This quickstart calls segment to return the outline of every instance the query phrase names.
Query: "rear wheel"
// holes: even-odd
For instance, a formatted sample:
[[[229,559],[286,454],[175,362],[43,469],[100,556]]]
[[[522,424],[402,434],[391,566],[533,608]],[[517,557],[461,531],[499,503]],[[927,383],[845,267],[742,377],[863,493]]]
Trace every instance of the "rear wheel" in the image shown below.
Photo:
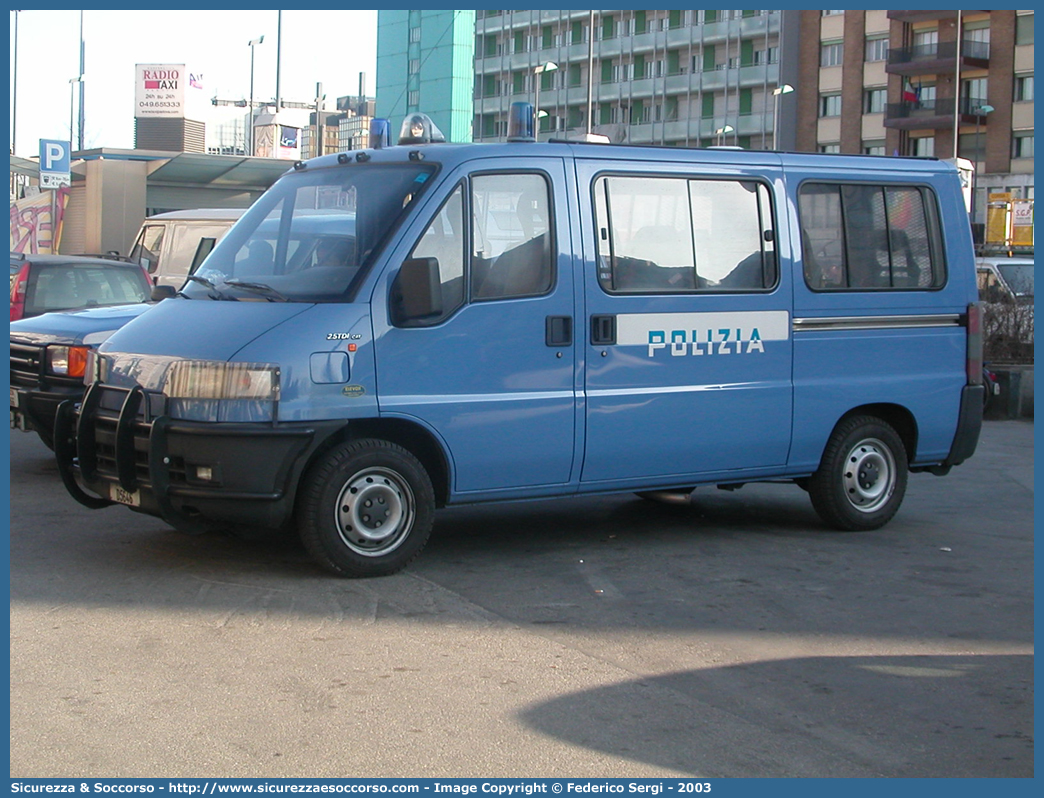
[[[885,422],[872,416],[858,416],[845,421],[836,428],[828,443],[819,468],[809,480],[808,487],[813,506],[823,520],[833,527],[844,530],[869,530],[881,527],[895,515],[904,497],[908,476],[908,465],[905,447],[895,430]]]
[[[304,480],[299,495],[298,530],[305,547],[320,565],[338,575],[356,577],[387,575],[399,571],[418,555],[426,543],[433,524],[435,504],[431,481],[422,465],[410,452],[392,443],[375,439],[365,439],[341,445],[333,450],[311,468]]]

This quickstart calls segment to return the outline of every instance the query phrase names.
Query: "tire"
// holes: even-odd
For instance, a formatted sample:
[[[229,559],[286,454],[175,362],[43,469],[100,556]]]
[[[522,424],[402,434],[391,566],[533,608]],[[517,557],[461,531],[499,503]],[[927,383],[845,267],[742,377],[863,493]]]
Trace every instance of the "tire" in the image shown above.
[[[857,531],[877,529],[887,523],[896,513],[904,497],[908,478],[908,463],[905,447],[895,430],[885,422],[873,416],[858,416],[843,421],[834,431],[825,449],[819,469],[809,479],[808,489],[814,509],[827,524],[840,530]]]
[[[388,575],[401,570],[419,554],[428,540],[433,523],[435,506],[434,493],[429,476],[418,460],[404,448],[382,440],[363,439],[338,446],[311,467],[304,479],[298,495],[297,525],[300,537],[309,554],[325,569],[340,576],[365,577]]]

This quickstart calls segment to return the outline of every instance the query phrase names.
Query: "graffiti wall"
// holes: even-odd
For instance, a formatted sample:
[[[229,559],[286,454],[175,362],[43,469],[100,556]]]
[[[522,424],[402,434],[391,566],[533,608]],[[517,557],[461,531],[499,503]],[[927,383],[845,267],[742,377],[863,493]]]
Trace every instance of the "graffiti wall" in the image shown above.
[[[37,195],[19,200],[11,205],[10,214],[10,251],[37,254],[52,254],[57,253],[61,237],[62,220],[69,196],[69,189],[64,187],[53,191],[42,191]]]

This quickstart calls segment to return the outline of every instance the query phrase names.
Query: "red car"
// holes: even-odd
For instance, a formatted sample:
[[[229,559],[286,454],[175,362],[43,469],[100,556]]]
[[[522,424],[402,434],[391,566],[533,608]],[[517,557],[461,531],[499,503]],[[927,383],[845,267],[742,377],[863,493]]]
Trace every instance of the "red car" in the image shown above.
[[[11,252],[10,265],[10,320],[14,321],[52,311],[73,310],[95,307],[142,303],[150,298],[152,283],[146,271],[138,264],[114,258],[59,255],[36,255]]]

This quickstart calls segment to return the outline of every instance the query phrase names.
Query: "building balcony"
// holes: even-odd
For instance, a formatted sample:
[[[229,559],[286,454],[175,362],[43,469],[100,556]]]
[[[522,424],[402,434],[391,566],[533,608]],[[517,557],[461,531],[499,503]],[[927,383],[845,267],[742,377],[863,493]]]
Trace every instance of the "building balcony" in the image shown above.
[[[929,101],[892,103],[887,105],[883,124],[885,128],[904,130],[937,130],[951,128],[954,124],[955,109],[960,112],[960,124],[981,124],[984,128],[988,123],[988,115],[977,115],[973,110],[983,104],[983,100],[963,98],[958,105],[953,99],[946,99]]]
[[[888,10],[887,15],[888,19],[894,20],[907,23],[912,23],[936,20],[956,19],[958,12],[957,10]],[[963,10],[962,13],[966,14],[981,13],[987,13],[989,12]]]
[[[937,44],[915,46],[889,50],[885,71],[890,74],[909,76],[955,71],[957,52],[956,42],[945,42]],[[961,49],[961,60],[963,68],[987,68],[989,64],[989,43],[964,40]]]

